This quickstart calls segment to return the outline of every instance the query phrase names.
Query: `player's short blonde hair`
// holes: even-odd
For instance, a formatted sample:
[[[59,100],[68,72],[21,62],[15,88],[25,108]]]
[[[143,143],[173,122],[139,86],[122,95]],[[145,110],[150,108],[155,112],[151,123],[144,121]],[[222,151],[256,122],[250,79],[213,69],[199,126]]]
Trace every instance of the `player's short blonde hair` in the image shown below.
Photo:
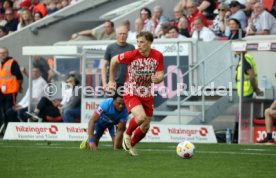
[[[148,31],[143,31],[139,33],[139,35],[138,33],[136,37],[138,40],[139,37],[143,37],[148,41],[153,42],[154,38],[152,33]]]

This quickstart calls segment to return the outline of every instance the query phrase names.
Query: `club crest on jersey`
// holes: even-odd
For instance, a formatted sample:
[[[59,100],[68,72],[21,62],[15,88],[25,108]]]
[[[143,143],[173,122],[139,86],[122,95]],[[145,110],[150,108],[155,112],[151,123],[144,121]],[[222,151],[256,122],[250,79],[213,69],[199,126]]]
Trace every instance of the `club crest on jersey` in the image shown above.
[[[120,60],[123,60],[124,58],[124,53],[120,54]]]
[[[98,113],[100,113],[100,115],[103,111],[101,107],[98,108]]]

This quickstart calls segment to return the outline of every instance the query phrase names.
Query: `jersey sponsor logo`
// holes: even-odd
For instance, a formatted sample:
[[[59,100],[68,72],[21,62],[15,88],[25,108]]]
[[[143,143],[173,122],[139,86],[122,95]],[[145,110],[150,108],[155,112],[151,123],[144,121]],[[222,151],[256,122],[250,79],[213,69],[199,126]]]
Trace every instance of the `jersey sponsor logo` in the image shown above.
[[[138,59],[134,61],[133,61],[131,65],[132,69],[136,75],[149,75],[153,73],[155,73],[156,67],[156,65],[157,61],[155,59],[151,58],[140,58]]]
[[[151,77],[156,71],[159,64],[159,61],[153,57],[147,57],[149,58],[141,57],[137,57],[132,60],[130,65],[128,67],[128,75],[127,84],[125,90],[129,92],[127,93],[131,95],[136,95],[142,97],[152,96],[151,95],[151,86],[152,80],[151,82]]]
[[[155,72],[154,70],[145,70],[143,71],[135,71],[135,74],[138,75],[149,75]]]

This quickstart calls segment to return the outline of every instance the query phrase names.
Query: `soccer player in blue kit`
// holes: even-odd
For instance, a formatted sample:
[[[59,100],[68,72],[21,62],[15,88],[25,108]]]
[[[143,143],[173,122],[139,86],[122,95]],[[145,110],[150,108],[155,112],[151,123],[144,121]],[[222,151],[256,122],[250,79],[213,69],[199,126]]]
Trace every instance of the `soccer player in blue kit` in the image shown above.
[[[114,98],[108,98],[102,101],[93,114],[88,124],[88,138],[83,141],[80,145],[80,149],[87,149],[95,151],[97,148],[99,141],[103,134],[106,129],[108,129],[111,137],[112,137],[113,146],[114,150],[121,149],[122,149],[122,144],[123,132],[124,132],[128,116],[128,111],[126,107],[125,106],[123,98],[117,93],[115,93],[113,97]],[[115,125],[117,125],[116,136],[115,133]]]

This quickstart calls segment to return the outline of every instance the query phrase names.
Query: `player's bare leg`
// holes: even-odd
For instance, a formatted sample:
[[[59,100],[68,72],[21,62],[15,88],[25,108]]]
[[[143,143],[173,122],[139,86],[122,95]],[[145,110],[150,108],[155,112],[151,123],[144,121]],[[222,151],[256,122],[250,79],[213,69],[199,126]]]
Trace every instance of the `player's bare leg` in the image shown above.
[[[131,146],[129,150],[129,153],[133,156],[137,156],[138,154],[137,149],[136,151],[135,145],[139,142],[145,137],[147,132],[149,129],[150,125],[151,117],[146,117],[146,120],[139,126],[138,126],[134,132],[134,133],[131,140]]]
[[[272,136],[273,120],[274,119],[276,118],[276,104],[275,100],[269,109],[268,107],[265,111],[265,121],[267,136],[262,140],[256,142],[259,143],[271,144],[275,143],[275,141]]]
[[[131,119],[129,125],[127,129],[124,133],[123,144],[123,148],[127,151],[128,151],[132,148],[133,149],[131,145],[131,138],[132,134],[137,128],[140,125],[146,120],[146,115],[144,109],[142,105],[138,105],[133,108],[132,107],[131,113],[133,114],[134,118]]]
[[[272,107],[267,108],[265,111],[265,119],[266,131],[270,133],[272,132],[273,123],[273,119],[275,119],[276,117],[276,102],[272,102],[274,103],[270,106]]]
[[[273,122],[273,118],[276,118],[276,110],[274,109],[269,108],[265,110],[265,123],[267,132],[272,132]]]

